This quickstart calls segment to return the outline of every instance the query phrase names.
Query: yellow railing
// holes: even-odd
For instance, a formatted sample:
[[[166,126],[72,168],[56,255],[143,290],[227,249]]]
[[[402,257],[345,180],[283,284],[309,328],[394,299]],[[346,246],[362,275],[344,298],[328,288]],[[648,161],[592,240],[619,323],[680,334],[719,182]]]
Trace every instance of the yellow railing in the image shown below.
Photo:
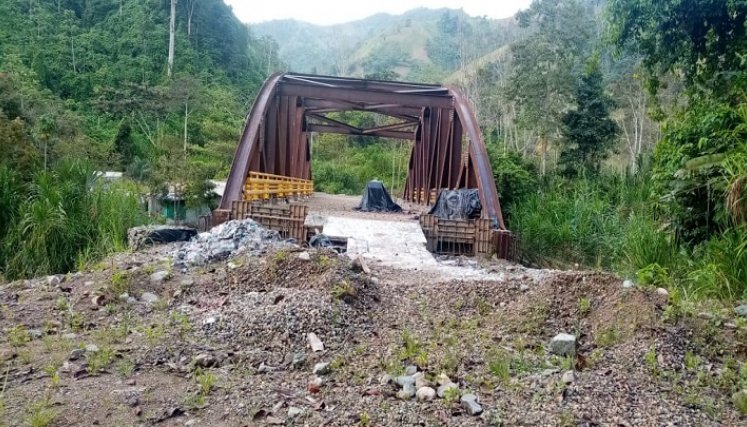
[[[256,172],[250,172],[244,186],[244,200],[248,200],[252,201],[259,200],[268,200],[274,198],[280,198],[310,196],[313,192],[313,182],[309,180]]]

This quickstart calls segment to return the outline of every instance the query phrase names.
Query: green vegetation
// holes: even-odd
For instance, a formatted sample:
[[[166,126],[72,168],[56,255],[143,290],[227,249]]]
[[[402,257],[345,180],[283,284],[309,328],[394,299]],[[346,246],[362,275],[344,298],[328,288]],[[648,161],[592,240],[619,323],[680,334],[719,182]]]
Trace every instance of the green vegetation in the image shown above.
[[[176,50],[172,76],[167,71],[169,4],[154,0],[35,2],[8,0],[0,4],[0,148],[4,155],[0,162],[0,274],[9,279],[70,271],[113,251],[125,249],[127,227],[146,221],[138,195],[165,192],[169,184],[180,183],[176,190],[187,196],[187,203],[202,203],[207,178],[225,177],[246,109],[245,101],[277,64],[273,42],[254,37],[221,0],[179,3],[176,12]],[[104,183],[93,171],[122,170],[128,179],[112,184]]]

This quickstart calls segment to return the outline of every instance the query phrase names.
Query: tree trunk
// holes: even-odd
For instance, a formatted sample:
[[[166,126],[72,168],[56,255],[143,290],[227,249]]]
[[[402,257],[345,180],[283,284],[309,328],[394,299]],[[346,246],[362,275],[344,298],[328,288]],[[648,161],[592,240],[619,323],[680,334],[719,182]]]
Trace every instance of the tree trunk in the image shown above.
[[[186,159],[187,152],[188,136],[188,117],[189,113],[188,106],[188,101],[186,101],[185,104],[184,128],[184,154]]]
[[[173,75],[173,68],[175,49],[175,28],[176,10],[176,6],[177,0],[171,0],[171,10],[169,32],[169,43],[168,66],[168,70],[167,74],[170,79]]]
[[[188,38],[191,37],[191,24],[195,5],[197,1],[198,0],[192,0],[189,2],[188,17],[187,27],[188,33]]]

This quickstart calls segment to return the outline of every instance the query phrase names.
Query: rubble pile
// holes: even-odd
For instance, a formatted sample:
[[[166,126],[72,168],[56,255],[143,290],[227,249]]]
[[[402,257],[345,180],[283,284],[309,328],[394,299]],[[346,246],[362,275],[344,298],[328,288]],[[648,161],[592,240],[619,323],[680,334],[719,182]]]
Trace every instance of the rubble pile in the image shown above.
[[[184,268],[192,266],[203,266],[209,263],[222,260],[244,253],[258,254],[263,252],[270,246],[282,243],[278,232],[266,229],[256,222],[250,219],[244,220],[233,220],[219,225],[206,232],[201,233],[177,250],[174,257],[175,266]]]

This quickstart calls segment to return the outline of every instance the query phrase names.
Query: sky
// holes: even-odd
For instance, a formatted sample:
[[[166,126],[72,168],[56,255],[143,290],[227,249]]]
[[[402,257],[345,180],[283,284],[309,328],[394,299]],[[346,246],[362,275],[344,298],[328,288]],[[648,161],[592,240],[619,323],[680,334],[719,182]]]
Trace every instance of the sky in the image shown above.
[[[351,0],[225,0],[227,4],[231,5],[238,18],[244,22],[255,23],[271,20],[292,18],[298,20],[320,25],[327,25],[352,21],[364,18],[377,13],[399,14],[420,7],[435,9],[446,7],[454,9],[462,8],[468,14],[474,16],[481,16],[485,15],[491,18],[504,18],[512,16],[518,11],[529,6],[532,0],[375,0],[371,1]]]

